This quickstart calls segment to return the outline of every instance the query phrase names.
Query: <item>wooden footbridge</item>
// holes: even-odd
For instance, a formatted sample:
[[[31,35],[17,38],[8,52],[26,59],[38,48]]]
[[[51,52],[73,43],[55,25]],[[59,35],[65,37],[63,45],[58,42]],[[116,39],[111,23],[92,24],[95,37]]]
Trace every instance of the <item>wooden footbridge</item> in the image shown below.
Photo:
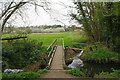
[[[63,68],[65,64],[64,55],[64,41],[62,38],[62,46],[57,46],[57,39],[55,39],[52,44],[48,47],[47,52],[48,50],[48,54],[49,60],[47,68],[49,69],[47,73],[42,76],[42,78],[76,78],[76,77],[69,74],[66,74],[64,68]]]

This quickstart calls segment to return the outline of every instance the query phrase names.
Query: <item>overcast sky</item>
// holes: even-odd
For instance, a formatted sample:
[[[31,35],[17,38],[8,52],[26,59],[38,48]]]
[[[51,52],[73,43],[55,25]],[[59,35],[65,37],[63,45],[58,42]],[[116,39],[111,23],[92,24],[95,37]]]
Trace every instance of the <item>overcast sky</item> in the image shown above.
[[[68,15],[72,12],[74,12],[74,9],[68,7],[70,4],[70,6],[74,6],[74,3],[73,5],[72,0],[49,0],[50,2],[50,8],[51,8],[47,13],[43,8],[37,7],[37,12],[36,14],[35,9],[33,5],[28,5],[28,7],[27,7],[28,9],[24,9],[24,11],[22,11],[26,14],[23,14],[23,18],[24,16],[23,21],[20,16],[16,16],[18,17],[15,19],[16,20],[12,22],[13,25],[18,26],[29,26],[44,25],[52,25],[56,24],[65,25],[63,24],[68,25],[72,25],[76,24],[75,21],[72,21],[70,16]],[[39,3],[39,0],[38,1]]]
[[[23,21],[20,16],[15,17],[13,14],[12,19],[14,20],[11,20],[12,24],[16,26],[29,26],[44,25],[50,25],[59,24],[64,25],[64,24],[69,26],[70,25],[78,25],[78,26],[80,25],[75,22],[76,21],[71,20],[71,17],[69,15],[72,11],[73,13],[77,11],[76,10],[72,8],[68,7],[70,6],[74,6],[73,2],[72,1],[74,0],[47,0],[50,1],[50,5],[48,6],[51,8],[47,13],[43,8],[37,7],[37,12],[36,14],[35,9],[33,5],[27,5],[27,8],[29,9],[24,8],[26,9],[23,9],[23,12],[26,14],[22,14],[24,18],[23,17]],[[11,0],[0,0],[0,2],[6,2]],[[37,0],[38,2],[39,4],[40,2],[41,1],[42,1],[42,0]],[[14,0],[17,1],[22,1],[20,0]],[[44,2],[46,0],[43,0]]]

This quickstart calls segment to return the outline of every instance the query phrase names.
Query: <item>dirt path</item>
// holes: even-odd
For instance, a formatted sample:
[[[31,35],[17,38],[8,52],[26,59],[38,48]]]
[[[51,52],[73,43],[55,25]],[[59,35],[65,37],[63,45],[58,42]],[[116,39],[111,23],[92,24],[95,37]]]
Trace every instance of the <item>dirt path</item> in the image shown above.
[[[69,74],[66,74],[64,69],[63,68],[63,53],[62,46],[58,46],[55,53],[51,66],[50,70],[47,70],[49,71],[40,78],[78,78]]]

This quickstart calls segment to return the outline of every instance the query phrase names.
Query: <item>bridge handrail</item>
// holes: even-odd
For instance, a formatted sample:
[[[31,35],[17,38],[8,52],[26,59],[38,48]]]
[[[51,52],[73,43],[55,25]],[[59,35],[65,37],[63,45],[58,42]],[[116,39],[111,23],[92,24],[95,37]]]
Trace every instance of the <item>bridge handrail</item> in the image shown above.
[[[55,45],[57,41],[57,39],[55,39],[50,45],[47,49],[48,57],[49,59],[50,57],[52,52],[53,52]]]
[[[56,38],[50,45],[47,49],[48,56],[48,60],[49,60],[47,68],[49,69],[51,65],[51,63],[53,59],[54,54],[56,50],[56,46],[57,40]]]
[[[57,40],[56,38],[52,43],[48,46],[47,51],[54,45]]]
[[[65,53],[64,50],[65,52],[64,42],[64,38],[62,38],[62,42],[63,54],[63,69],[65,66]]]

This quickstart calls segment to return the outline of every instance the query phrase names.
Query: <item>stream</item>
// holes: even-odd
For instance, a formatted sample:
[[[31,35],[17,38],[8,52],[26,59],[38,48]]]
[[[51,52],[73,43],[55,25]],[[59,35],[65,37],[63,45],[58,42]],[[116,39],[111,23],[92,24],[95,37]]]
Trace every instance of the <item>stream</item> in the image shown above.
[[[83,61],[80,59],[79,58],[83,53],[83,51],[80,52],[80,53],[73,58],[72,63],[68,65],[68,67],[74,69],[74,68],[78,68],[79,70],[79,68],[85,70],[90,77],[93,77],[94,75],[94,74],[102,72],[102,71],[107,72],[112,72],[112,70],[115,70],[120,69],[120,63],[108,62],[110,63],[99,63],[89,62]]]

